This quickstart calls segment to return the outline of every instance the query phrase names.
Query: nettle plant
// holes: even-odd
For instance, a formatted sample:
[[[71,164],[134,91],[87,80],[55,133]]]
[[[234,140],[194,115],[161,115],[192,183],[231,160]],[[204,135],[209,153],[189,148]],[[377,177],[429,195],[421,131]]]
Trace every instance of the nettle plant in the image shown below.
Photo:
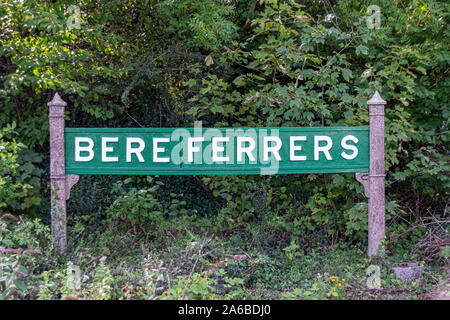
[[[17,255],[9,255],[7,256],[2,254],[0,257],[0,300],[4,300],[13,297],[17,298],[19,296],[25,295],[29,292],[24,280],[28,275],[28,270],[24,266],[20,264]]]
[[[164,186],[163,182],[156,180],[152,177],[147,177],[147,181],[150,187],[137,188],[131,186],[132,178],[128,178],[123,181],[119,181],[113,186],[112,191],[117,197],[112,204],[106,211],[108,218],[117,220],[133,226],[144,223],[152,225],[162,225],[165,218],[183,214],[187,212],[184,207],[186,202],[179,199],[180,195],[170,193],[167,198],[160,188]]]

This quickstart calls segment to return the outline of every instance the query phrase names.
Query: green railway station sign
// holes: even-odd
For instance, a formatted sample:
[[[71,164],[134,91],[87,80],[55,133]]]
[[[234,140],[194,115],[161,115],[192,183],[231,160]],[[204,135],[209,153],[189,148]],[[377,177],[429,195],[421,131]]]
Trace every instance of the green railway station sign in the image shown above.
[[[383,241],[385,234],[385,171],[384,148],[384,107],[386,103],[376,91],[369,101],[369,126],[349,127],[278,127],[256,128],[204,128],[197,126],[190,128],[65,128],[65,103],[57,93],[49,104],[51,209],[52,225],[52,240],[59,253],[65,252],[67,241],[66,212],[66,202],[70,197],[70,190],[79,181],[79,175],[259,175],[326,173],[355,173],[355,177],[364,187],[364,193],[368,198],[368,255],[373,256],[384,253]]]
[[[369,170],[369,126],[361,127],[294,127],[262,128],[109,128],[65,128],[64,134],[65,148],[65,173],[70,174],[108,174],[131,175],[166,175],[273,174],[328,173],[353,172],[365,172]]]

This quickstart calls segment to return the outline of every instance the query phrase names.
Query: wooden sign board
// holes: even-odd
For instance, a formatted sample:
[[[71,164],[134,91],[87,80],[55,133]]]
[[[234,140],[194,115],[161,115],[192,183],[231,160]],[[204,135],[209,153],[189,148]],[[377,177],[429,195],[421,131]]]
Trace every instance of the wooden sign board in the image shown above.
[[[131,175],[210,175],[237,174],[241,175],[258,174],[338,173],[343,172],[364,172],[369,170],[369,127],[282,127],[277,128],[141,128],[114,129],[110,128],[66,128],[64,137],[65,145],[65,174],[108,174]]]

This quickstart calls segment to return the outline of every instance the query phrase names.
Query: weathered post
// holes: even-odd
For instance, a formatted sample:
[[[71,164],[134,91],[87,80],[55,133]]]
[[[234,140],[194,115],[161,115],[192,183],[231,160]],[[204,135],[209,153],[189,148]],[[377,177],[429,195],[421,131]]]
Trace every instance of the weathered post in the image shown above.
[[[384,255],[384,249],[383,242],[385,235],[385,168],[384,145],[384,106],[386,103],[376,91],[372,98],[367,103],[369,106],[370,149],[370,154],[369,175],[362,173],[356,173],[356,179],[364,185],[365,189],[365,194],[368,198],[368,251],[369,257],[376,256],[380,256]]]
[[[65,107],[67,103],[56,93],[53,99],[48,103],[49,109],[50,148],[50,172],[51,194],[51,228],[53,244],[59,253],[63,253],[66,246],[66,186],[65,165],[64,142],[64,115]]]
[[[67,241],[66,232],[66,200],[68,200],[70,195],[70,190],[75,183],[79,180],[79,175],[65,175],[65,157],[64,134],[64,113],[67,103],[56,93],[53,99],[48,103],[49,109],[50,146],[50,166],[51,200],[51,225],[52,239],[56,250],[62,254],[65,250]]]

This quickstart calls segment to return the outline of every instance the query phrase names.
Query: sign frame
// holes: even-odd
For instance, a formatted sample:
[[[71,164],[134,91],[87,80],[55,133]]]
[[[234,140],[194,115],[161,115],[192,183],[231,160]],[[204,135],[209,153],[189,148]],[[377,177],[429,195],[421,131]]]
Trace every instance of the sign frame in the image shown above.
[[[369,170],[369,126],[359,126],[357,127],[279,127],[249,128],[74,128],[65,128],[64,134],[65,144],[65,174],[145,175],[238,175],[286,174],[363,172]],[[162,136],[177,136],[178,140],[170,142],[186,152],[185,143],[179,139],[179,131],[186,135],[182,138],[209,135],[209,140],[202,141],[201,163],[187,163],[186,159],[179,159],[174,163],[170,153],[167,149],[164,156],[165,162],[152,162],[154,151],[150,145],[152,137],[158,139]],[[283,142],[278,154],[282,157],[282,161],[262,161],[262,138],[273,134]],[[211,146],[213,137],[211,131],[221,137],[228,138],[227,147],[221,146],[224,150],[222,155],[230,158],[225,162],[216,162],[206,159]],[[239,161],[235,159],[237,154],[235,138],[249,138],[243,130],[254,135],[252,139],[255,146],[252,153],[256,161],[250,162],[245,152],[240,152],[243,160]],[[320,135],[330,138],[333,144],[328,153],[333,156],[331,161],[326,159],[326,155],[318,152],[318,161],[313,154],[315,144],[314,139]],[[78,138],[90,139],[92,159],[86,162],[77,162],[76,158],[81,152],[76,149],[81,144],[76,142]],[[306,141],[296,141],[304,145],[295,145],[307,160],[291,160],[290,147],[290,137],[305,137]],[[348,147],[355,147],[357,151],[354,159],[346,159],[339,153],[344,152],[346,156],[350,149],[346,149],[336,143],[341,143],[345,137],[356,137],[357,143],[353,143]],[[102,138],[108,139],[112,137],[118,141],[109,145],[110,152],[114,157],[114,161],[102,162]],[[128,144],[126,139],[141,139],[144,149],[139,152],[140,160],[133,154],[127,150]],[[126,156],[130,159],[125,161]]]

